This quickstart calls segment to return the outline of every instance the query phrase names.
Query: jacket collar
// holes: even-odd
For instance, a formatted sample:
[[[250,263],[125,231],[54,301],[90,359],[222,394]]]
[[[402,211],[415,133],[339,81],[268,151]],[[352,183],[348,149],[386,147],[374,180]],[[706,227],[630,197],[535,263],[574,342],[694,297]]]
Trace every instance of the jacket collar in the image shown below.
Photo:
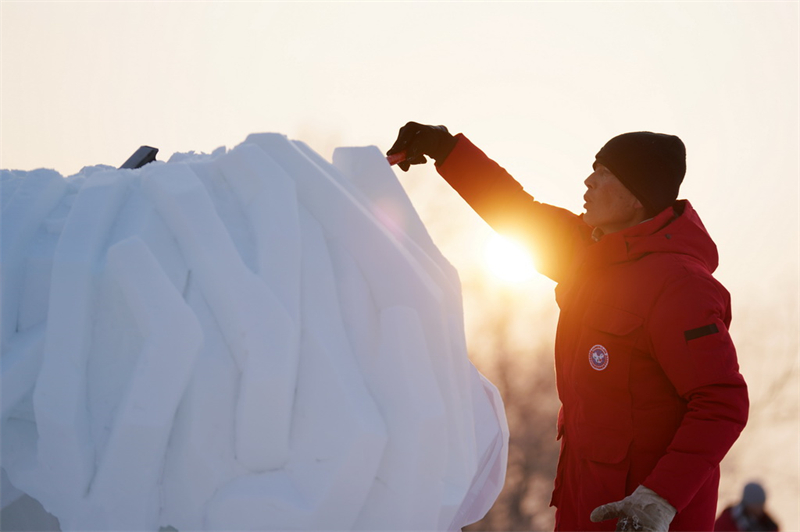
[[[653,252],[668,252],[689,255],[700,261],[712,272],[716,269],[718,258],[716,247],[690,203],[686,200],[679,200],[653,218],[621,231],[605,235],[598,231],[593,231],[592,236],[596,241],[587,246],[584,264],[590,267],[598,267],[636,259]]]

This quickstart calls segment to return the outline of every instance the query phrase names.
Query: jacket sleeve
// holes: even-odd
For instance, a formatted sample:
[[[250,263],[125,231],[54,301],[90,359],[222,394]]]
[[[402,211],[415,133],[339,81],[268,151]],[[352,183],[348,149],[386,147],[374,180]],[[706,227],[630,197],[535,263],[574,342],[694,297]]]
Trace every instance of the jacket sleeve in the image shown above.
[[[730,321],[730,304],[728,292],[709,275],[688,273],[667,285],[652,312],[647,324],[652,351],[677,392],[687,403],[687,410],[667,451],[643,484],[665,498],[679,511],[687,505],[717,467],[746,424],[749,406],[746,384],[740,373],[735,349],[727,328]]]
[[[458,134],[456,146],[441,166],[437,165],[438,172],[485,221],[497,232],[517,239],[533,249],[537,270],[558,282],[562,280],[582,248],[590,242],[591,229],[583,222],[582,218],[569,211],[535,201],[510,174],[469,141],[463,134]]]

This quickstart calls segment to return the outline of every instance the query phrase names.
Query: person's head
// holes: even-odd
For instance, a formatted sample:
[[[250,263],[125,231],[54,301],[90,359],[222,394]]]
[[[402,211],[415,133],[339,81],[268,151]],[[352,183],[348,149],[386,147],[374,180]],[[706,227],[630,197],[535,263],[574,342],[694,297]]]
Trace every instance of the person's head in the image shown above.
[[[759,484],[755,482],[752,482],[745,485],[742,496],[742,505],[747,513],[752,515],[759,516],[764,513],[764,507],[766,500],[766,494],[764,488]]]
[[[620,135],[609,140],[597,154],[593,167],[594,171],[585,181],[587,188],[584,221],[592,227],[597,227],[606,234],[624,229],[656,215],[674,203],[686,171],[684,143],[677,136],[648,132],[634,132]]]

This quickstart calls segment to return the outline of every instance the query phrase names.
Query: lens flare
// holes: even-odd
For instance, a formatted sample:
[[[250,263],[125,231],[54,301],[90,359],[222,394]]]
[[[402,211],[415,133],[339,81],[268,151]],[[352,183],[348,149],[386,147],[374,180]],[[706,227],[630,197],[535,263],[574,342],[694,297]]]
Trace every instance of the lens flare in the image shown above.
[[[532,279],[535,274],[533,259],[529,250],[517,241],[497,234],[492,234],[487,241],[484,250],[484,258],[487,269],[497,278],[508,283],[520,283]]]

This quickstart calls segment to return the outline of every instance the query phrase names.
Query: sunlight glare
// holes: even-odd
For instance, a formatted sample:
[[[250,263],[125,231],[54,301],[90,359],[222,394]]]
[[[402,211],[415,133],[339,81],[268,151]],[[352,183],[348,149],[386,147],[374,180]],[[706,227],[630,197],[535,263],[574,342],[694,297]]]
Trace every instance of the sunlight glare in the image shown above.
[[[530,280],[534,276],[535,272],[532,256],[524,246],[515,240],[493,233],[487,240],[484,250],[484,258],[487,268],[496,278],[509,283],[519,283]]]

